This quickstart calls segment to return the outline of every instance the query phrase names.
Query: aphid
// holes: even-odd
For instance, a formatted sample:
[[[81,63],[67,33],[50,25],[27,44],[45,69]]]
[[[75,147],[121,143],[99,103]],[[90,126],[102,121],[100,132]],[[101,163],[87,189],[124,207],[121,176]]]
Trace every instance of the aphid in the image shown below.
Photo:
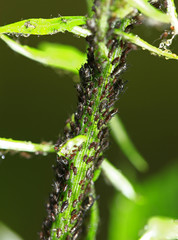
[[[54,213],[51,213],[51,219],[53,223],[55,221],[55,217]]]
[[[82,218],[81,217],[72,229],[71,229],[70,233],[72,234],[81,226],[82,222]]]
[[[92,156],[88,158],[86,162],[86,164],[90,163],[94,158],[93,156]]]
[[[91,115],[92,115],[92,108],[88,106],[87,109],[88,114]]]
[[[97,87],[96,89],[95,87],[92,92],[94,94],[96,94],[98,91]]]
[[[119,62],[120,61],[120,57],[116,57],[111,63],[113,65]]]
[[[101,119],[100,119],[97,124],[98,131],[100,129],[103,124],[103,120]]]
[[[84,193],[81,193],[78,199],[80,201],[81,201],[84,195],[82,194]]]
[[[71,240],[71,239],[70,235],[67,235],[65,240]]]
[[[104,78],[101,76],[100,76],[98,81],[98,85],[101,86],[102,82],[103,84]]]
[[[82,179],[79,183],[79,185],[82,185],[84,183],[85,179]]]
[[[78,203],[78,200],[76,200],[78,199],[74,200],[72,205],[73,207],[74,208],[75,208],[77,203]]]
[[[74,167],[74,163],[71,163],[70,168],[72,171]]]
[[[94,103],[93,99],[91,102],[90,100],[89,106],[92,107]]]
[[[85,154],[83,158],[84,163],[85,161],[86,160],[88,156]]]
[[[87,211],[92,207],[94,203],[94,199],[93,196],[89,195],[83,202],[83,207],[85,211]]]
[[[88,128],[85,128],[84,131],[86,134],[88,132]]]
[[[118,109],[114,109],[112,110],[111,110],[109,114],[110,114],[112,118],[118,111]]]
[[[54,184],[52,185],[54,188],[55,193],[58,194],[60,191],[60,183],[58,182],[54,182]]]
[[[44,237],[44,233],[41,231],[39,234],[40,240],[42,240]]]
[[[105,108],[107,104],[107,100],[103,100],[100,104],[99,107],[99,111],[102,112]]]
[[[77,168],[75,167],[74,166],[73,171],[74,175],[77,175]]]
[[[71,216],[72,216],[77,213],[77,210],[75,209],[71,212]]]
[[[111,46],[114,42],[115,40],[114,39],[110,39],[107,43],[107,45],[106,43],[107,48],[111,47]]]
[[[62,234],[62,231],[59,227],[56,231],[56,234],[57,238],[60,238]]]
[[[61,207],[61,211],[60,212],[62,213],[67,209],[69,204],[68,201],[69,200],[67,200],[63,202]]]
[[[93,178],[93,173],[92,168],[89,168],[86,173],[86,178],[90,180],[91,179]]]
[[[103,133],[102,130],[100,130],[97,136],[100,140]]]
[[[68,171],[67,170],[64,176],[64,177],[66,181],[69,180],[70,176],[70,172]],[[73,155],[74,155],[74,154],[73,153]]]
[[[64,231],[67,232],[68,231],[68,227],[67,223],[64,227]]]
[[[89,128],[92,124],[92,122],[89,122],[88,125]]]
[[[88,120],[88,117],[84,117],[84,124],[86,124]]]
[[[89,145],[88,149],[90,149],[94,147],[96,143],[94,142],[93,142]]]
[[[85,185],[84,183],[81,187],[82,191],[83,190],[85,189]]]
[[[101,115],[104,117],[107,115],[109,110],[108,109]]]
[[[88,99],[92,98],[91,97],[92,91],[88,88],[87,87],[86,92]]]
[[[97,159],[99,157],[100,153],[100,151],[97,151],[95,154],[95,159]]]
[[[107,83],[105,86],[105,91],[110,85],[110,83]]]
[[[121,63],[115,68],[111,74],[111,77],[113,77],[117,75],[119,75],[124,71],[126,70],[126,63],[124,62],[122,63]]]
[[[106,148],[108,148],[109,144],[109,141],[105,141],[102,145],[103,152]]]
[[[68,184],[64,184],[63,188],[63,192],[65,192],[67,190],[68,186]]]
[[[104,159],[104,157],[102,156],[100,156],[97,162],[97,167],[99,167],[102,163]]]
[[[68,194],[68,198],[70,198],[72,194],[72,190],[70,189],[69,188]]]
[[[54,204],[53,207],[54,214],[57,215],[58,213],[58,205],[56,204]]]
[[[80,128],[78,127],[76,127],[75,130],[76,135],[79,135],[80,131]]]
[[[110,113],[109,113],[105,119],[104,123],[105,121],[105,125],[106,124],[110,121],[112,117]]]
[[[97,121],[99,118],[99,114],[96,114],[94,120],[95,121]]]
[[[82,229],[78,229],[74,234],[72,240],[77,240],[79,236],[82,231]]]

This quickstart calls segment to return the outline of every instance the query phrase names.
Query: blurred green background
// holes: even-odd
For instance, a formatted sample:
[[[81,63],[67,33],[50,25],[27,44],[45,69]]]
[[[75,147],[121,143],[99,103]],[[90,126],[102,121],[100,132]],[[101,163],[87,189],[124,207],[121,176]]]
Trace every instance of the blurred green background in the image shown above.
[[[142,182],[178,161],[178,113],[177,109],[178,99],[178,62],[152,56],[146,51],[139,50],[128,54],[128,69],[122,78],[128,81],[125,92],[118,101],[119,114],[131,138],[139,150],[148,162],[150,167],[149,171],[145,174],[137,173],[111,138],[111,148],[106,152],[107,157],[133,181]],[[77,98],[72,75],[45,67],[21,56],[9,49],[4,43],[0,41],[0,70],[1,74],[0,81],[0,137],[11,138],[19,140],[29,140],[34,142],[49,141],[55,142],[62,131],[65,121],[76,108]],[[45,215],[45,204],[51,187],[53,172],[51,166],[55,159],[55,155],[50,155],[46,157],[34,156],[28,160],[17,154],[7,154],[5,159],[0,161],[0,220],[9,226],[26,240],[39,239],[37,234],[40,230],[42,221]],[[0,25],[3,25],[24,19],[41,17],[46,18],[56,17],[60,14],[64,16],[71,15],[83,15],[87,14],[85,1],[75,0],[59,1],[55,0],[48,2],[32,0],[28,3],[21,0],[11,1],[1,0]],[[106,185],[101,177],[97,183],[97,193],[100,197],[99,202],[101,220],[97,239],[105,240],[108,232],[109,210],[115,192],[112,187]],[[84,39],[78,38],[68,33],[51,36],[39,37],[19,38],[20,42],[27,45],[36,46],[41,41],[58,42],[75,46],[84,52],[86,47]],[[159,44],[159,38],[162,32],[149,26],[139,26],[135,31],[151,43]],[[178,54],[178,38],[170,49]],[[170,205],[178,213],[178,205]],[[159,189],[164,192],[164,185],[160,185]],[[178,185],[174,179],[173,184]]]

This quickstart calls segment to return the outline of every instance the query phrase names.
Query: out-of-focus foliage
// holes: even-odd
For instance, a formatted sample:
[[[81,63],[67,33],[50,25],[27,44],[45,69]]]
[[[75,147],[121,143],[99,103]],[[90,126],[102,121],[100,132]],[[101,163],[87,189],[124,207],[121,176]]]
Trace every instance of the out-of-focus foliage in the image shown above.
[[[136,240],[142,235],[142,231],[147,222],[148,219],[153,216],[163,216],[172,218],[176,219],[178,215],[178,207],[177,203],[178,195],[178,164],[172,166],[150,178],[146,181],[140,184],[135,184],[138,194],[139,192],[142,196],[139,203],[135,203],[127,199],[119,194],[116,195],[112,204],[111,205],[111,214],[109,230],[109,235],[108,239],[131,240],[129,239]]]

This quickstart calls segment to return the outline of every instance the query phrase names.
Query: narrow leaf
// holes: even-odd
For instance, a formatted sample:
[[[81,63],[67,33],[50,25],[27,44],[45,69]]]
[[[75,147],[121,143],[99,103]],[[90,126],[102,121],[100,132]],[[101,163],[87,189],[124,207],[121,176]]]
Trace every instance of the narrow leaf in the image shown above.
[[[177,34],[178,34],[178,18],[175,5],[174,2],[174,0],[167,0],[167,13],[170,17],[171,21],[171,24],[174,28],[174,33]]]
[[[50,144],[36,144],[29,141],[20,141],[11,139],[1,138],[0,139],[0,149],[7,150],[21,151],[30,152],[44,152],[42,153],[54,152],[54,146]]]
[[[124,153],[128,158],[133,165],[140,171],[145,171],[147,168],[148,170],[148,164],[140,154],[132,142],[128,135],[126,130],[125,129],[123,124],[118,116],[116,116],[111,120],[110,125],[111,129],[111,133],[114,138]]]
[[[132,185],[122,173],[112,165],[109,161],[105,159],[103,163],[102,164],[102,169],[104,173],[104,174],[112,185],[126,197],[131,200],[136,200],[136,193]]]
[[[55,34],[59,32],[70,31],[68,32],[73,32],[73,28],[77,26],[84,25],[86,22],[86,17],[82,16],[70,16],[66,17],[62,17],[50,19],[40,19],[42,18],[36,19],[29,19],[21,21],[0,27],[0,33],[8,33],[19,34],[27,36],[32,35],[50,35]]]
[[[137,9],[146,16],[151,18],[157,21],[164,23],[170,23],[170,18],[167,14],[163,13],[162,12],[151,5],[150,4],[147,0],[127,0],[127,1],[129,4]]]
[[[173,53],[168,50],[164,50],[164,51],[159,49],[152,45],[148,43],[139,37],[129,33],[130,34],[122,32],[119,30],[115,30],[115,33],[121,36],[126,40],[131,42],[143,48],[143,50],[147,49],[148,50],[152,53],[151,54],[155,55],[155,54],[159,56],[163,56],[167,59],[173,59],[178,60],[178,56],[177,55]]]
[[[41,63],[47,66],[50,66],[55,68],[59,68],[65,70],[70,71],[76,74],[78,74],[78,69],[80,69],[82,62],[83,64],[86,58],[85,54],[84,54],[77,49],[71,46],[59,44],[49,43],[42,43],[40,44],[38,49],[23,45],[20,44],[15,41],[4,35],[1,35],[1,38],[11,49],[28,58]]]
[[[178,220],[173,219],[164,217],[153,217],[149,219],[148,223],[145,228],[146,230],[142,237],[138,240],[173,240],[178,239]]]
[[[21,240],[23,239],[19,236],[8,227],[1,222],[0,223],[0,239],[3,240]]]

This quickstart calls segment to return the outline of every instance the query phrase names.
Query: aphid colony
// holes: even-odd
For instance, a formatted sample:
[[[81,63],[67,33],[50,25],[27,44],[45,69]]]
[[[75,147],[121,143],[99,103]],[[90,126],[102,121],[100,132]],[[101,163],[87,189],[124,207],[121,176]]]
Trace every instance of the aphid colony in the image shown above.
[[[89,45],[87,57],[87,63],[84,64],[79,71],[81,83],[76,85],[78,97],[78,103],[77,110],[71,118],[67,120],[63,139],[59,139],[55,147],[56,151],[60,152],[61,146],[64,146],[71,139],[82,136],[87,136],[86,141],[82,141],[80,145],[74,144],[70,151],[65,151],[57,157],[56,167],[54,167],[55,173],[55,180],[53,186],[53,191],[50,195],[47,205],[47,217],[42,226],[42,230],[40,234],[40,239],[46,240],[59,239],[77,239],[82,230],[83,221],[88,211],[94,202],[94,198],[91,193],[93,185],[93,178],[95,170],[99,168],[103,160],[103,152],[109,145],[108,136],[109,132],[107,126],[112,117],[117,113],[117,109],[113,109],[114,104],[118,98],[124,87],[124,83],[120,78],[121,73],[126,70],[126,61],[125,63],[126,54],[132,49],[132,45],[123,42],[122,39],[119,43],[117,38],[113,33],[115,28],[119,28],[121,23],[117,18],[110,17],[108,21],[108,29],[105,39],[99,39],[98,32],[97,20],[100,16],[99,10],[100,1],[96,0],[94,6],[97,6],[97,11],[94,7],[95,14],[93,18],[87,22],[87,27],[92,32],[91,36],[87,37],[87,41]],[[98,51],[98,43],[103,41],[108,49],[108,57],[103,59]],[[112,68],[108,77],[102,76],[109,64]],[[119,56],[117,52],[118,47],[121,50]],[[127,25],[127,32],[129,28]]]

